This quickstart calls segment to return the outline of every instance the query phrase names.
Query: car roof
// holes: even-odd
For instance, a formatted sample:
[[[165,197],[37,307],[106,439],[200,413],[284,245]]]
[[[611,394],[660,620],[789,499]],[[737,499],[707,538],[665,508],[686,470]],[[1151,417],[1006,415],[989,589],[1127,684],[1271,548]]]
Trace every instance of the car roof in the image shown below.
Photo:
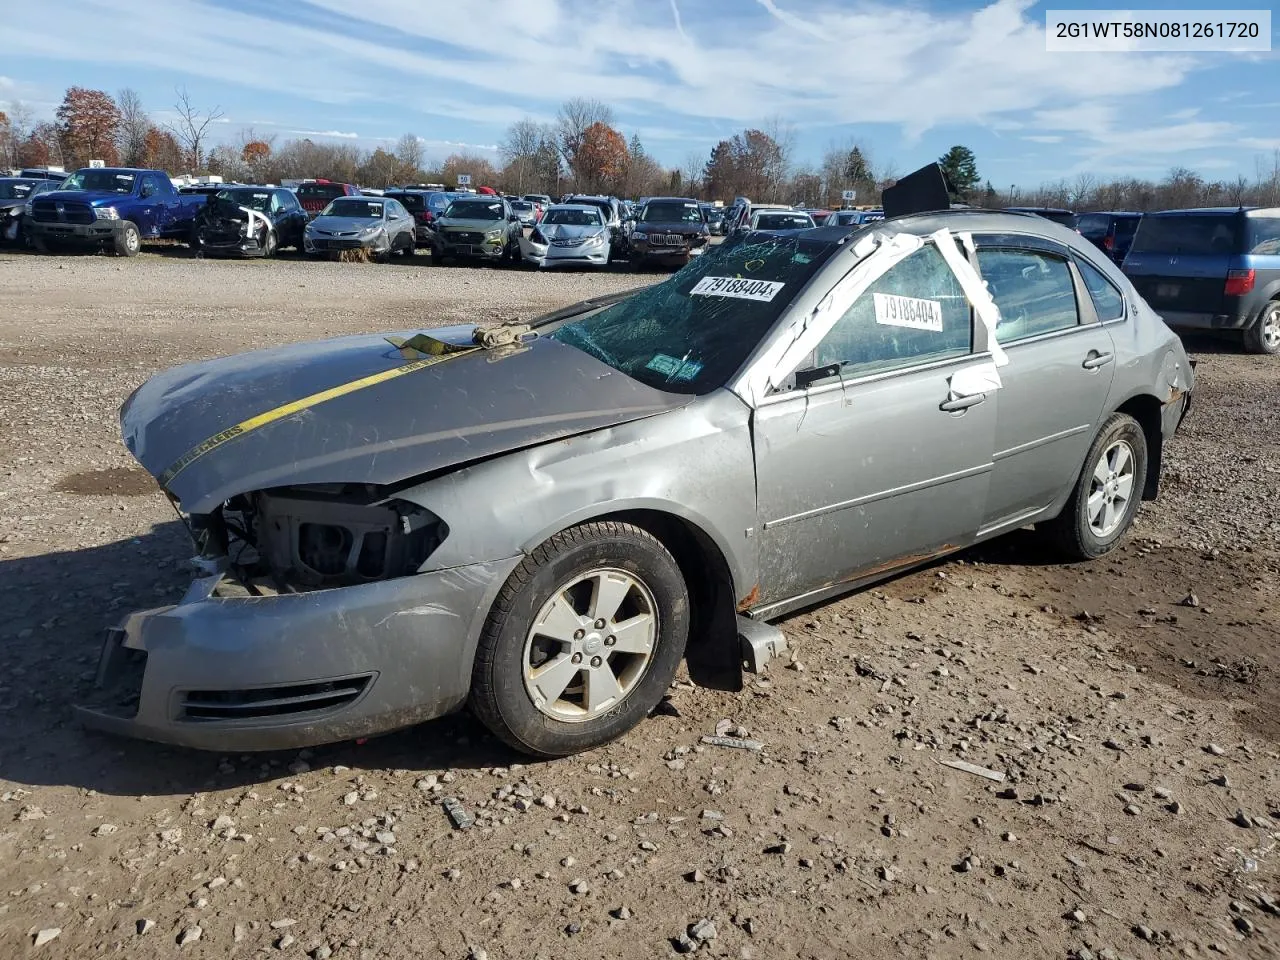
[[[600,212],[598,206],[593,204],[573,203],[557,203],[549,206],[547,213],[556,210],[572,210],[596,213]]]
[[[1231,207],[1217,207],[1189,208],[1156,211],[1145,214],[1145,216],[1197,216],[1241,214],[1247,217],[1280,217],[1280,208],[1271,208],[1236,206]]]
[[[1011,212],[1049,213],[1070,214],[1074,214],[1074,211],[1066,208],[1062,208],[1043,206],[1011,206],[1004,209]]]
[[[1142,212],[1132,211],[1119,211],[1097,210],[1095,211],[1087,211],[1079,213],[1078,216],[1103,216],[1126,217],[1140,217],[1144,215]]]
[[[683,197],[655,196],[647,199],[645,203],[662,202],[670,202],[691,203],[696,204],[700,202],[693,198]]]

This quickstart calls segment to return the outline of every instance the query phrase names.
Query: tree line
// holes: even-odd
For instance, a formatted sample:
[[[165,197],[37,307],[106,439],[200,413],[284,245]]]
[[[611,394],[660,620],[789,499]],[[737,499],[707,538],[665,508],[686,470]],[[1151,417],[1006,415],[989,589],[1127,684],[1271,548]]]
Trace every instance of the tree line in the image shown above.
[[[729,202],[736,196],[815,207],[875,204],[900,173],[892,162],[877,163],[867,145],[855,140],[829,144],[816,164],[795,157],[795,130],[783,118],[773,118],[718,142],[707,155],[691,152],[681,166],[663,165],[647,152],[638,133],[623,134],[609,105],[591,98],[565,100],[552,123],[525,118],[508,126],[494,159],[475,151],[459,151],[437,161],[426,156],[423,139],[407,132],[393,146],[364,149],[354,144],[319,142],[307,137],[282,140],[246,127],[228,141],[213,142],[224,113],[220,107],[198,107],[180,86],[165,123],[154,120],[135,91],[126,87],[116,94],[75,86],[68,89],[52,121],[34,122],[31,112],[18,103],[0,114],[0,167],[56,165],[72,170],[98,158],[109,164],[165,169],[172,173],[216,174],[235,181],[267,183],[314,177],[374,187],[431,182],[453,185],[460,174],[470,174],[473,183],[519,194],[605,193],[625,197],[676,195]],[[1159,182],[1130,177],[1104,181],[1087,174],[1029,188],[999,188],[980,177],[973,150],[958,144],[938,159],[956,200],[986,207],[1032,206],[1141,211],[1190,206],[1280,205],[1280,151],[1258,161],[1254,179],[1210,180],[1185,167],[1175,167]]]

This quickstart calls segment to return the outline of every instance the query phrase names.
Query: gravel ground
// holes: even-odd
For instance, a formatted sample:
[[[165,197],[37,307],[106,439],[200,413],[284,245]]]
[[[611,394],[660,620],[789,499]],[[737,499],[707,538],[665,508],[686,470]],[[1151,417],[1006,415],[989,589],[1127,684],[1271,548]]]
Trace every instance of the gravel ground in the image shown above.
[[[297,339],[533,313],[658,277],[431,267],[428,257],[407,265],[190,261],[176,248],[136,258],[0,256],[0,711],[0,957],[100,957],[649,958],[692,948],[716,957],[1042,957],[1273,956],[1277,955],[1280,691],[1276,590],[1280,583],[1280,364],[1196,341],[1200,381],[1194,414],[1168,452],[1165,488],[1121,550],[1099,563],[1057,566],[1023,533],[784,621],[793,656],[734,696],[677,683],[656,715],[618,744],[568,761],[524,765],[464,714],[380,739],[282,755],[222,757],[85,734],[67,709],[89,686],[103,628],[128,610],[175,600],[188,579],[183,528],[119,443],[115,413],[125,395],[154,371],[178,362]],[[764,743],[759,753],[706,745],[699,738],[727,729]],[[468,832],[452,830],[438,801],[456,796],[479,820]],[[942,764],[959,758],[1006,775],[1002,783]]]

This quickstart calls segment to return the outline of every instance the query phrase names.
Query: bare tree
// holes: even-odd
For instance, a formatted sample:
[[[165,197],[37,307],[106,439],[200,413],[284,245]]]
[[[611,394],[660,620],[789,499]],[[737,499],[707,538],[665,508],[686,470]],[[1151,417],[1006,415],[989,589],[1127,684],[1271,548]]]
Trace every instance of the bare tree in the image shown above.
[[[203,156],[203,148],[208,136],[208,128],[225,115],[219,105],[210,110],[203,111],[192,106],[186,88],[176,88],[177,101],[174,106],[178,119],[167,127],[187,150],[189,162],[193,172],[201,168]]]
[[[516,192],[522,193],[527,189],[527,185],[536,175],[539,152],[547,138],[547,130],[532,118],[527,117],[513,123],[509,126],[499,147],[499,152],[506,166],[506,177],[508,181],[515,180]]]
[[[776,145],[777,149],[766,170],[762,172],[768,184],[770,199],[777,201],[790,171],[795,150],[796,138],[796,127],[780,115],[774,115],[765,119],[762,130]]]
[[[692,151],[687,154],[682,170],[683,186],[688,196],[698,197],[702,186],[701,181],[705,166],[704,155],[696,151]]]
[[[425,153],[423,142],[416,134],[406,133],[398,140],[394,150],[394,154],[404,168],[419,171],[423,170],[425,159]]]
[[[1070,199],[1072,207],[1078,209],[1088,206],[1094,199],[1097,188],[1097,179],[1090,173],[1080,173],[1076,178],[1072,187]]]
[[[126,87],[119,90],[116,97],[116,103],[120,113],[120,125],[118,131],[118,149],[123,162],[129,166],[141,166],[146,150],[146,136],[152,125],[138,93],[131,88]]]
[[[33,113],[27,105],[15,99],[10,105],[8,112],[8,135],[7,154],[4,165],[15,167],[22,165],[18,157],[22,143],[31,135],[33,127]]]

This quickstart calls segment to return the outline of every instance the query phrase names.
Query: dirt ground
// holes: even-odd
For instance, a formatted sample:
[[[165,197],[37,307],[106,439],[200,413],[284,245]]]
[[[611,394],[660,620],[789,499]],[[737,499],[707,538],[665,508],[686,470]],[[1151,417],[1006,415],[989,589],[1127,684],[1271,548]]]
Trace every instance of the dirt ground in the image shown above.
[[[1280,889],[1280,644],[1280,365],[1211,341],[1190,343],[1200,378],[1193,414],[1168,452],[1164,489],[1121,550],[1097,563],[1057,566],[1025,532],[784,621],[793,656],[733,695],[677,684],[658,714],[616,745],[554,763],[523,764],[464,714],[380,739],[282,755],[220,756],[86,734],[68,709],[90,686],[103,629],[129,610],[174,601],[188,580],[186,537],[175,515],[119,443],[116,408],[152,372],[178,362],[299,339],[532,313],[653,278],[430,266],[187,261],[175,250],[129,259],[0,255],[0,957],[62,957],[623,958],[668,957],[693,923],[704,955],[729,958],[1277,956]],[[736,726],[765,745],[760,753],[701,745],[700,736]],[[454,795],[479,819],[469,832],[452,830],[438,800]],[[942,764],[956,758],[1008,774],[1001,784]]]

